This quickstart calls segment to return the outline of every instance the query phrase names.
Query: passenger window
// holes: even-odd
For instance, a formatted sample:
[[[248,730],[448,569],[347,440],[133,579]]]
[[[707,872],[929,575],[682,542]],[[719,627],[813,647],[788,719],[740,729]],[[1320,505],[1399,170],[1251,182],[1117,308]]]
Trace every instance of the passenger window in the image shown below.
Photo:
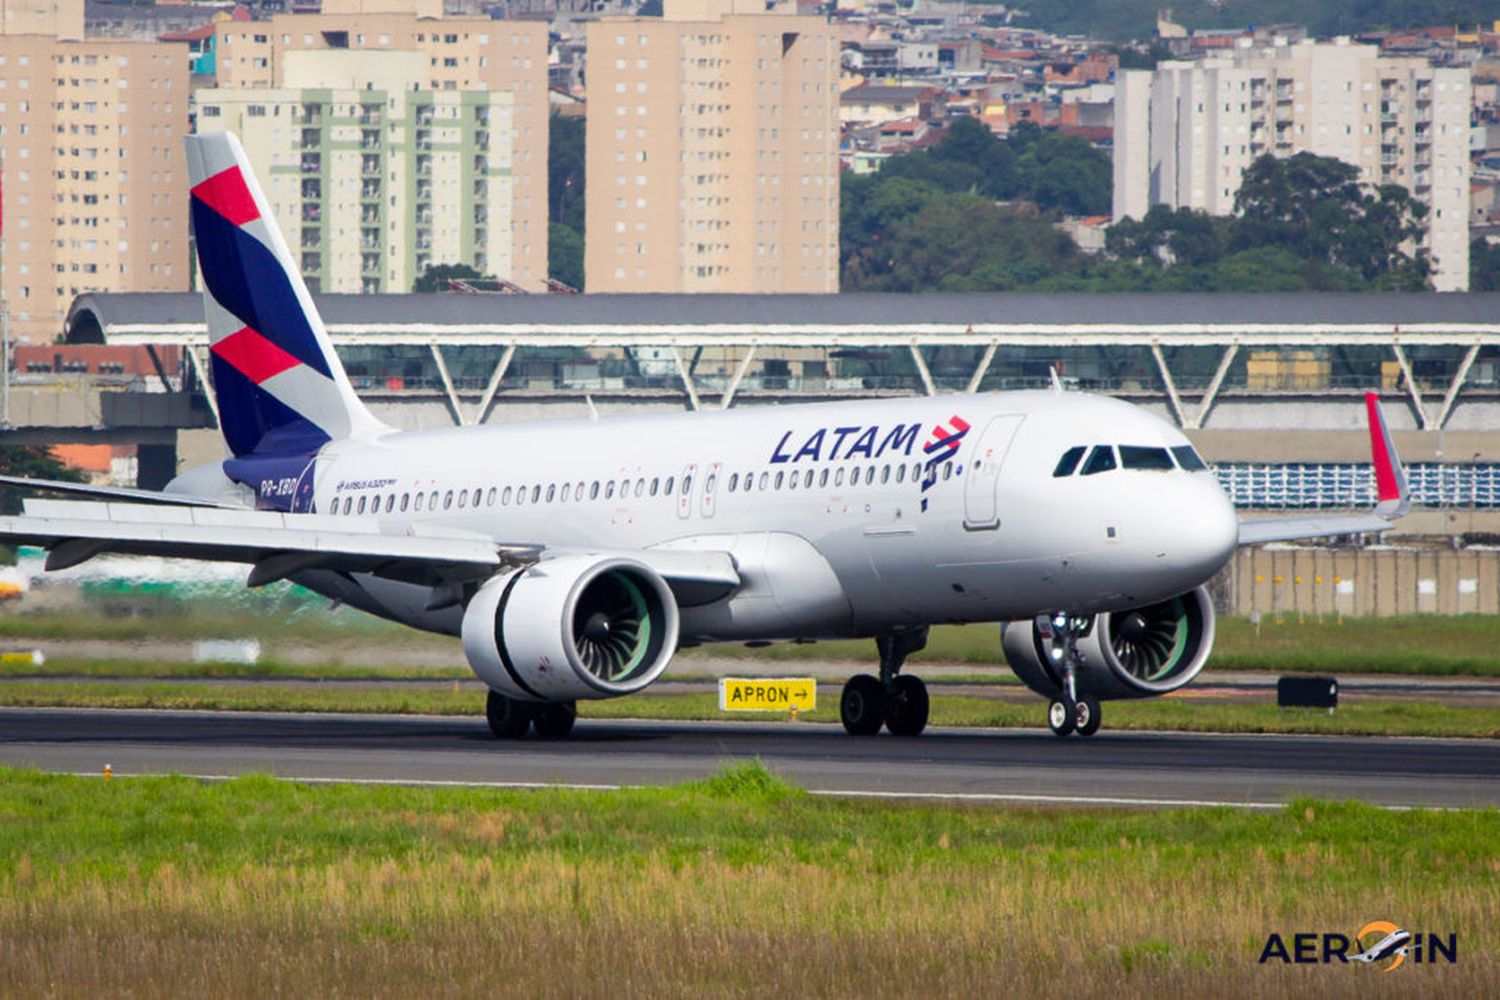
[[[874,466],[871,466],[866,469],[865,476],[865,484],[869,485],[873,484],[875,476],[876,470]]]
[[[436,510],[438,507],[439,492],[436,490],[432,490],[429,495],[429,510]]]
[[[501,504],[506,506],[510,505],[513,493],[513,488],[510,486],[506,486],[501,496]]]
[[[835,487],[840,487],[843,485],[845,474],[845,469],[841,467],[836,470],[834,478],[834,483]]]
[[[896,466],[896,474],[895,478],[897,483],[904,483],[906,476],[906,466],[904,463]]]
[[[365,511],[366,507],[366,496],[360,496],[358,500],[357,513],[362,515]]]
[[[952,461],[943,463],[943,469],[942,478],[946,481],[951,479],[953,468]]]
[[[819,474],[819,488],[827,488],[830,473],[828,468],[824,467]]]
[[[598,498],[600,489],[600,485],[599,481],[593,481],[590,488],[589,495],[589,499],[593,500]]]
[[[417,513],[423,510],[424,502],[424,494],[416,493],[414,500],[414,509]]]
[[[788,485],[790,489],[794,490],[798,488],[800,483],[800,475],[794,470],[789,477]]]
[[[1165,448],[1140,446],[1120,445],[1119,449],[1121,464],[1126,469],[1149,470],[1172,470],[1174,466],[1171,457]]]
[[[533,504],[539,503],[541,496],[541,488],[540,483],[532,487],[530,499]]]
[[[768,490],[769,477],[769,473],[764,471],[760,474],[759,481],[759,490],[764,491]]]
[[[443,510],[447,510],[452,508],[454,496],[452,490],[448,490],[444,496]]]
[[[882,467],[881,476],[881,482],[883,485],[889,483],[891,474],[891,468],[889,464],[887,464]]]
[[[576,484],[574,497],[578,501],[582,501],[584,498],[586,485],[584,481],[578,481]]]
[[[553,503],[556,495],[556,484],[549,484],[546,490],[546,502]]]
[[[1075,471],[1080,461],[1087,450],[1085,446],[1075,446],[1064,452],[1053,472],[1053,478],[1059,478],[1071,476]]]
[[[604,495],[605,499],[612,499],[614,495],[615,485],[614,481],[609,481],[605,483]]]
[[[650,488],[649,490],[650,496],[654,497],[658,494],[660,482],[659,477],[653,477],[650,482]]]
[[[669,476],[666,480],[663,489],[663,494],[666,496],[671,496],[673,492],[674,481],[675,477]]]
[[[458,492],[458,508],[463,509],[466,505],[468,495],[466,489]]]
[[[487,505],[492,507],[495,505],[497,496],[497,489],[494,487],[490,487],[488,491],[486,501],[487,501]]]
[[[636,484],[635,493],[636,498],[640,498],[645,495],[646,481],[644,478],[639,478]]]
[[[923,466],[923,462],[917,462],[912,465],[911,477],[914,482],[919,480],[922,478]]]
[[[564,502],[568,502],[571,495],[571,483],[565,483],[562,489],[561,500]]]
[[[812,468],[805,471],[803,484],[805,488],[809,488],[812,486],[814,474]]]
[[[1088,458],[1082,470],[1082,475],[1088,476],[1109,471],[1116,468],[1116,460],[1112,446],[1095,446]]]
[[[408,509],[410,496],[406,492],[401,495],[399,508],[401,513],[405,513]]]
[[[783,487],[785,475],[783,471],[778,471],[775,476],[774,485],[775,489],[779,490]]]
[[[687,496],[691,493],[692,479],[691,475],[685,475],[681,487],[681,492],[683,496]]]
[[[732,473],[731,477],[728,484],[728,492],[732,493],[737,490],[739,481],[739,473]]]
[[[1171,448],[1171,453],[1176,459],[1179,466],[1185,471],[1192,472],[1201,471],[1207,468],[1206,464],[1191,445],[1184,445]]]

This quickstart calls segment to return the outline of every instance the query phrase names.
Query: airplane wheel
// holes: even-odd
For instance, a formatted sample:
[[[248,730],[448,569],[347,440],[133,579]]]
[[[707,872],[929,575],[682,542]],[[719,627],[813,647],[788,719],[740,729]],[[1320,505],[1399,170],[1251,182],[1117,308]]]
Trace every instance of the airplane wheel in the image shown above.
[[[1102,720],[1102,710],[1099,700],[1091,694],[1084,694],[1077,703],[1075,710],[1076,731],[1079,736],[1086,737],[1091,736],[1099,730]]]
[[[571,733],[577,718],[576,701],[542,705],[536,710],[532,722],[536,735],[544,739],[564,739]]]
[[[487,721],[492,732],[496,737],[503,739],[518,739],[524,737],[533,720],[534,709],[531,704],[512,699],[491,690],[488,694],[486,706]]]
[[[888,698],[885,722],[886,727],[894,736],[919,736],[923,731],[928,721],[930,704],[926,685],[920,678],[908,675],[898,675],[893,682],[893,690]]]
[[[872,736],[879,732],[886,715],[886,695],[883,687],[878,679],[868,674],[861,674],[851,677],[846,683],[841,694],[840,705],[841,720],[848,734],[860,736]]]
[[[1048,724],[1054,734],[1060,737],[1066,737],[1074,731],[1077,720],[1077,711],[1075,703],[1065,697],[1051,702],[1048,712]]]

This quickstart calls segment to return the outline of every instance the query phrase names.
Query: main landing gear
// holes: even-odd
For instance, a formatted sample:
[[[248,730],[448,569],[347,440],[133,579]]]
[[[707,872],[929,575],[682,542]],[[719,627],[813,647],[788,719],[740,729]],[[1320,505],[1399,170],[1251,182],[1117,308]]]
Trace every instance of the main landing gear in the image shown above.
[[[567,737],[573,728],[577,715],[576,702],[534,703],[511,699],[492,690],[488,692],[486,713],[489,726],[495,736],[502,739],[520,739],[533,729],[536,736],[545,739],[559,739]]]
[[[841,722],[851,735],[873,736],[884,726],[895,736],[918,736],[925,728],[929,715],[929,698],[925,683],[918,677],[899,674],[905,658],[925,647],[929,629],[925,627],[878,636],[876,641],[880,659],[880,677],[863,674],[852,676],[844,687],[840,699]]]
[[[1063,611],[1052,615],[1038,615],[1035,622],[1039,634],[1049,641],[1047,650],[1053,666],[1062,683],[1062,694],[1050,703],[1048,710],[1048,724],[1054,734],[1062,738],[1074,733],[1086,737],[1097,732],[1102,721],[1102,711],[1099,699],[1090,693],[1077,694],[1076,671],[1083,658],[1077,649],[1077,641],[1087,635],[1093,626],[1093,617],[1072,617]]]

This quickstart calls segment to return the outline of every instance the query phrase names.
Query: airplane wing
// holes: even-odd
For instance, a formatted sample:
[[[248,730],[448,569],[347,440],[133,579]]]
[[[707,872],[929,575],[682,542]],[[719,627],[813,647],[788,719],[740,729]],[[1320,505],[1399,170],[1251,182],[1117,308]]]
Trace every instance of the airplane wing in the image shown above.
[[[140,489],[100,486],[84,483],[46,479],[34,479],[0,474],[0,485],[107,501],[124,501],[166,506],[199,507],[233,509],[247,509],[241,504],[199,497]]]
[[[1370,392],[1365,395],[1373,464],[1377,489],[1377,503],[1371,512],[1363,514],[1324,514],[1240,521],[1238,537],[1240,545],[1386,531],[1394,527],[1394,521],[1407,514],[1411,505],[1409,483],[1380,408],[1377,394]]]
[[[376,518],[297,514],[250,510],[85,501],[27,499],[23,515],[0,518],[0,542],[40,546],[48,550],[47,570],[66,569],[105,552],[251,564],[247,585],[260,586],[305,570],[323,569],[372,575],[434,587],[485,579],[507,567],[540,561],[575,551],[499,542],[479,534],[404,523],[397,526]],[[741,583],[730,554],[711,551],[631,550],[596,554],[619,554],[646,564],[660,573],[685,604],[706,603],[728,594]]]

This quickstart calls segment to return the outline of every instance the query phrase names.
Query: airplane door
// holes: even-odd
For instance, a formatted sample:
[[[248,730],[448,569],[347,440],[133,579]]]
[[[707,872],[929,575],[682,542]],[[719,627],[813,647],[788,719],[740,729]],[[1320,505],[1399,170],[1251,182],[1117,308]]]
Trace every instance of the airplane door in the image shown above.
[[[1000,471],[1005,456],[1024,417],[1017,415],[995,417],[989,422],[979,440],[973,458],[965,472],[968,477],[965,486],[965,529],[971,531],[994,530],[1000,526],[997,497]]]
[[[695,463],[690,463],[683,469],[678,490],[678,518],[686,519],[690,516],[692,509],[692,494],[697,467]]]
[[[722,463],[715,462],[708,465],[704,481],[701,503],[701,516],[705,518],[712,518],[715,512],[715,498],[721,472]]]

